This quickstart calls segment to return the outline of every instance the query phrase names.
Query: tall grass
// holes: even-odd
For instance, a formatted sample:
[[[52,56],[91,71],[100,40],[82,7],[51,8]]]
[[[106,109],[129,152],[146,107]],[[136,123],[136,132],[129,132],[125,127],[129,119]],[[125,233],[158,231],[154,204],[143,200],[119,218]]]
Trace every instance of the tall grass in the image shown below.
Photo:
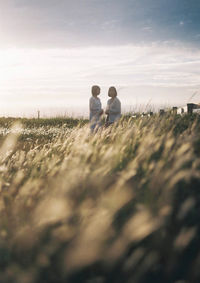
[[[200,121],[196,116],[189,117],[169,116],[162,117],[155,116],[141,119],[124,118],[117,124],[108,128],[102,128],[95,134],[91,134],[88,125],[78,125],[73,128],[56,127],[44,125],[35,131],[27,133],[21,122],[16,125],[1,138],[0,161],[0,282],[110,282],[175,282],[179,280],[187,280],[191,282],[199,282],[200,276],[199,268],[200,250],[199,246],[200,212],[200,135],[199,137]]]

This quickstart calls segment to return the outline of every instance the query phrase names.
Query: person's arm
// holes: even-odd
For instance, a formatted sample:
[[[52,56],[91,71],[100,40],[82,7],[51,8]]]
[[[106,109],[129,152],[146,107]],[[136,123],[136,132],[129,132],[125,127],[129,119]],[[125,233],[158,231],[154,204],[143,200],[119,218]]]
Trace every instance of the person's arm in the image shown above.
[[[107,104],[105,112],[106,115],[109,115],[109,102],[107,102]]]

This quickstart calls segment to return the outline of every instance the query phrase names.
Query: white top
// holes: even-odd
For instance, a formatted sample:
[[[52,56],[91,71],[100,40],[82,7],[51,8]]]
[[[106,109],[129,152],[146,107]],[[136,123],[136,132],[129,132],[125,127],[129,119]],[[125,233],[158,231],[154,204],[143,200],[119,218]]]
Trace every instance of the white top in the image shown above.
[[[100,99],[98,97],[94,97],[92,96],[89,101],[90,118],[90,121],[98,121],[100,117],[100,114],[102,110],[102,107]]]
[[[120,101],[116,96],[113,100],[112,98],[108,100],[107,105],[106,112],[107,110],[109,114],[108,121],[108,122],[112,123],[120,119],[121,115],[121,103]]]

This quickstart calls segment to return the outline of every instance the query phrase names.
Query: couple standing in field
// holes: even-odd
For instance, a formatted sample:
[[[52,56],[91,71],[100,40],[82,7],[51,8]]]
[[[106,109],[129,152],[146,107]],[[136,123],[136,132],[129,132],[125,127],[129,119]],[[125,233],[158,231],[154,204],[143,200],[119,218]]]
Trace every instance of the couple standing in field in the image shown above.
[[[100,87],[96,85],[94,85],[91,90],[92,94],[92,96],[89,101],[90,119],[90,127],[93,132],[95,130],[93,129],[98,129],[101,125],[101,117],[105,111],[102,109],[102,105],[100,100],[98,96],[100,93]],[[109,88],[108,93],[108,97],[111,97],[110,98],[107,103],[107,108],[106,106],[105,114],[107,115],[106,122],[106,126],[108,126],[112,124],[116,121],[120,119],[121,115],[121,103],[119,99],[117,97],[117,92],[116,88],[112,86],[112,87]]]

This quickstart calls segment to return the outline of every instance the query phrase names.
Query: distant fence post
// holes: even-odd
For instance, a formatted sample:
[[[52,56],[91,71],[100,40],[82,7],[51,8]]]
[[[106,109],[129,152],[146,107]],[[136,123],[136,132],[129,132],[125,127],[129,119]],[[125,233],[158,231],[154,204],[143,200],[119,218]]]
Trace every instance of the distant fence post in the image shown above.
[[[172,110],[172,112],[175,116],[177,114],[177,110],[178,108],[177,107],[173,107]]]
[[[181,114],[185,113],[184,112],[184,108],[181,108]]]
[[[187,105],[187,112],[188,114],[192,114],[193,112],[193,111],[195,104],[191,103],[190,103],[188,104]]]
[[[38,119],[40,119],[40,111],[38,109],[37,113],[38,115]]]

